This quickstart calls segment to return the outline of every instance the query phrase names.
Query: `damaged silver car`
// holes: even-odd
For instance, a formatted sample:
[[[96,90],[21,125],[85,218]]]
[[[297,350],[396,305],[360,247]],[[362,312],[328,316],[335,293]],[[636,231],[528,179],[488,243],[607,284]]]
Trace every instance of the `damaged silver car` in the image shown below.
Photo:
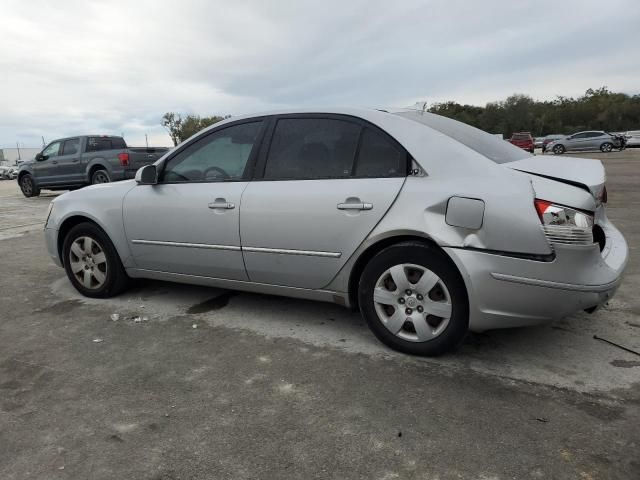
[[[52,203],[45,230],[49,254],[83,295],[106,298],[125,290],[129,278],[139,277],[327,301],[359,309],[376,337],[392,348],[412,354],[437,355],[457,347],[467,332],[539,324],[585,310],[592,311],[612,297],[619,284],[629,254],[625,239],[606,217],[605,170],[599,160],[536,156],[468,125],[432,114],[412,111],[395,113],[355,109],[282,111],[227,119],[195,135],[153,164],[138,170],[135,180],[93,186],[59,196]]]

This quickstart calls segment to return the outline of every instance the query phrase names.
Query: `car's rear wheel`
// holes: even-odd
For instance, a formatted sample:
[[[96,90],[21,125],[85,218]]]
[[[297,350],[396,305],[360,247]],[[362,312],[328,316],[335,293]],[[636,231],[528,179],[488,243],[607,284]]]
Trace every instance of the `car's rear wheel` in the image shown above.
[[[556,154],[560,154],[564,153],[566,149],[565,148],[563,145],[557,145],[553,147],[553,153]]]
[[[87,297],[104,298],[116,295],[125,289],[128,283],[128,277],[125,272],[116,249],[104,231],[94,224],[86,222],[74,226],[65,237],[62,251],[65,270],[70,281],[79,292]]]
[[[605,153],[611,152],[613,148],[613,144],[608,142],[605,142],[600,146],[600,150]]]
[[[468,329],[469,310],[467,293],[463,280],[455,266],[444,252],[434,247],[418,243],[402,243],[385,248],[369,261],[361,276],[358,293],[360,309],[371,330],[384,343],[394,349],[405,353],[428,356],[438,355],[454,349],[461,343]]]
[[[32,197],[40,195],[40,188],[36,185],[32,175],[28,174],[24,174],[19,180],[20,189],[25,197]]]
[[[111,180],[109,175],[107,171],[102,169],[100,169],[95,171],[92,175],[91,182],[91,184],[95,184],[110,183]]]

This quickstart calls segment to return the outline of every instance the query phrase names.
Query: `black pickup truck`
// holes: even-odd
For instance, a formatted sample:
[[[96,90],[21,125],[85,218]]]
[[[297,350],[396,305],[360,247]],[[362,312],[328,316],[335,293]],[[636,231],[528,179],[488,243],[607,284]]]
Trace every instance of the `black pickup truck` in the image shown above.
[[[86,135],[59,139],[52,142],[36,155],[34,160],[22,163],[19,169],[17,180],[23,194],[27,197],[38,196],[41,189],[54,190],[62,190],[78,188],[89,184],[104,183],[133,178],[140,167],[153,163],[170,149],[163,147],[142,147],[136,148],[128,147],[122,137],[114,136]]]

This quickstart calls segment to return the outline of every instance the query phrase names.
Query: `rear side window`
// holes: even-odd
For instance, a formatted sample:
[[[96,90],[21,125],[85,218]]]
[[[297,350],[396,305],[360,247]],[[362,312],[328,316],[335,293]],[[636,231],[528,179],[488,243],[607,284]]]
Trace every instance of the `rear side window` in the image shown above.
[[[302,179],[347,178],[351,176],[361,128],[358,124],[336,119],[312,118],[302,118],[298,119],[281,119],[277,122],[266,163],[264,178],[273,180],[280,179]]]
[[[605,135],[603,132],[599,132],[595,131],[597,132],[589,132],[587,135],[587,137],[593,138],[598,137]]]
[[[355,169],[355,177],[389,177],[402,176],[406,175],[407,169],[407,156],[406,152],[395,145],[387,138],[378,132],[366,127],[362,135],[361,143]]]
[[[89,137],[87,143],[87,152],[94,152],[106,150],[119,149],[123,149],[127,147],[123,139],[119,137]]]
[[[63,146],[61,155],[66,155],[77,154],[79,150],[79,140],[80,139],[76,138],[75,139],[65,140]]]

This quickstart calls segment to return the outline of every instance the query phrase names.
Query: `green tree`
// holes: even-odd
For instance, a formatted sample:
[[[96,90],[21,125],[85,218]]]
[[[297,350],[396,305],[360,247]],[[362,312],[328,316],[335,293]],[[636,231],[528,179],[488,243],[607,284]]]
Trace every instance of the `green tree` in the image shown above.
[[[537,101],[526,95],[514,94],[501,101],[487,103],[484,107],[469,105],[462,105],[454,101],[449,101],[430,105],[428,111],[464,122],[492,133],[501,133],[507,137],[518,131],[530,131],[535,137],[554,133],[567,134],[582,130],[592,129],[610,131],[640,130],[640,95],[630,95],[612,92],[605,86],[595,89],[588,89],[583,96],[577,98],[557,96],[554,101]]]
[[[205,128],[230,117],[229,115],[223,116],[217,116],[201,117],[197,115],[188,114],[183,118],[180,114],[172,112],[168,112],[163,115],[161,123],[167,130],[175,146]]]

